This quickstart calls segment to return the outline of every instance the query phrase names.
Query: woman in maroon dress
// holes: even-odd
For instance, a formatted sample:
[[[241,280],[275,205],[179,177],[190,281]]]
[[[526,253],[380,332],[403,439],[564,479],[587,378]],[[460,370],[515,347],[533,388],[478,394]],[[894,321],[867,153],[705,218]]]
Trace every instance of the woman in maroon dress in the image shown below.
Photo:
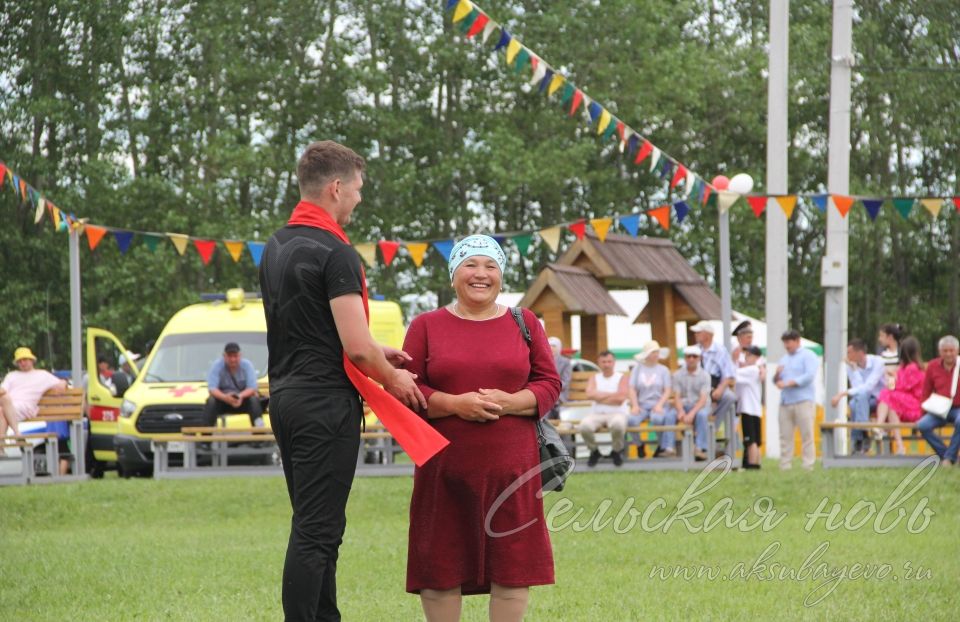
[[[451,253],[449,269],[457,300],[449,306],[417,316],[409,327],[403,348],[414,360],[406,368],[418,376],[417,382],[428,401],[427,418],[451,443],[447,448],[415,472],[410,514],[407,591],[419,594],[428,621],[459,620],[462,595],[490,593],[490,620],[521,620],[526,609],[529,586],[554,583],[552,552],[543,513],[539,472],[510,493],[508,489],[524,475],[539,468],[536,417],[544,417],[557,400],[561,386],[546,336],[538,319],[528,310],[522,311],[533,338],[528,346],[508,308],[496,302],[506,258],[497,242],[488,236],[471,236],[459,242]]]

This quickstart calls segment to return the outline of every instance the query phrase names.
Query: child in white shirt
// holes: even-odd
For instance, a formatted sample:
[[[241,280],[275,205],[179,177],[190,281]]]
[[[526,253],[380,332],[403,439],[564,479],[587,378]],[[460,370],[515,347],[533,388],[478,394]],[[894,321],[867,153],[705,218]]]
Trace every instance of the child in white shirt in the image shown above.
[[[735,390],[737,397],[737,411],[741,418],[741,424],[745,449],[744,454],[744,469],[760,469],[760,463],[759,448],[762,443],[761,424],[762,412],[762,385],[765,379],[765,368],[759,364],[762,354],[757,346],[748,346],[742,350],[745,360],[743,365],[737,369]]]

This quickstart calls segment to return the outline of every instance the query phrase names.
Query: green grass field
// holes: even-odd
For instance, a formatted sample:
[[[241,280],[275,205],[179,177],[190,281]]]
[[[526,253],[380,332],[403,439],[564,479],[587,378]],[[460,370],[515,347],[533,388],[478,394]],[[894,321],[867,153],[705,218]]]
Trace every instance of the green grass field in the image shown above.
[[[777,513],[787,515],[777,526],[743,531],[723,525],[695,534],[678,520],[665,533],[623,521],[593,528],[565,527],[552,532],[558,584],[531,590],[530,620],[635,620],[956,619],[960,562],[960,471],[939,470],[900,506],[905,515],[889,533],[877,533],[875,518],[858,525],[869,513],[867,500],[880,508],[910,471],[902,469],[793,471],[781,473],[769,462],[761,472],[732,472],[699,497],[706,508],[688,520],[692,529],[703,524],[710,509],[727,497],[737,515],[754,507],[756,499],[769,496]],[[79,484],[1,488],[0,618],[16,620],[280,620],[279,582],[289,525],[289,507],[282,478],[220,479],[177,481],[107,479]],[[418,598],[404,593],[408,503],[412,481],[406,478],[357,478],[348,508],[348,525],[338,575],[340,604],[345,620],[422,620]],[[698,473],[585,473],[582,468],[570,481],[565,492],[547,496],[548,509],[564,499],[584,510],[579,526],[608,501],[612,519],[627,501],[641,513],[661,496],[667,507],[653,506],[648,522],[660,522],[677,504]],[[841,505],[840,522],[850,511],[849,525],[829,532],[821,520],[806,530],[807,514],[815,511],[824,497]],[[486,620],[486,597],[467,597],[464,620]],[[797,571],[825,542],[828,547],[806,572],[819,577],[779,575],[780,569]],[[676,565],[705,569],[687,579],[672,574]],[[922,497],[932,516],[907,527],[911,513],[923,511]],[[554,528],[570,521],[573,509],[554,517]],[[777,542],[764,570],[756,560]],[[897,509],[886,514],[881,529],[897,520]],[[822,576],[828,566],[830,573],[847,573],[831,580]],[[759,523],[757,514],[747,514],[748,523]],[[907,579],[907,563],[917,576]]]

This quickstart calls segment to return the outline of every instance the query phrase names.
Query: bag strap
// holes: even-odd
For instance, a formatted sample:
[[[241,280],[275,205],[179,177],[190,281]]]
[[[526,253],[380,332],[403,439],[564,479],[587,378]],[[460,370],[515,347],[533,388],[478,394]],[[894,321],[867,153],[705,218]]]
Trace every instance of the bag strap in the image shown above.
[[[960,376],[960,360],[955,362],[954,367],[952,378],[951,394],[950,397],[952,401],[955,395],[956,395],[958,383],[958,376]]]
[[[529,348],[532,343],[532,337],[523,317],[522,310],[520,307],[510,307],[510,311],[522,334]]]

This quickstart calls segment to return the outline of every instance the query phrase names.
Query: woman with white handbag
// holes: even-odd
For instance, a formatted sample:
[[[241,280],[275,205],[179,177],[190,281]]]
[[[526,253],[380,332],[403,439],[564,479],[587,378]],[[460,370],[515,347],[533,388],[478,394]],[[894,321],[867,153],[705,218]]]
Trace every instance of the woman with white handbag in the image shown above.
[[[960,395],[957,391],[960,368],[958,364],[958,354],[960,343],[956,337],[948,335],[940,339],[938,346],[940,357],[929,362],[926,369],[923,388],[921,406],[925,414],[918,422],[917,427],[926,441],[942,460],[942,466],[951,466],[956,462],[960,445],[960,434],[955,427],[949,447],[944,444],[936,430],[948,424],[957,424],[960,416]]]

